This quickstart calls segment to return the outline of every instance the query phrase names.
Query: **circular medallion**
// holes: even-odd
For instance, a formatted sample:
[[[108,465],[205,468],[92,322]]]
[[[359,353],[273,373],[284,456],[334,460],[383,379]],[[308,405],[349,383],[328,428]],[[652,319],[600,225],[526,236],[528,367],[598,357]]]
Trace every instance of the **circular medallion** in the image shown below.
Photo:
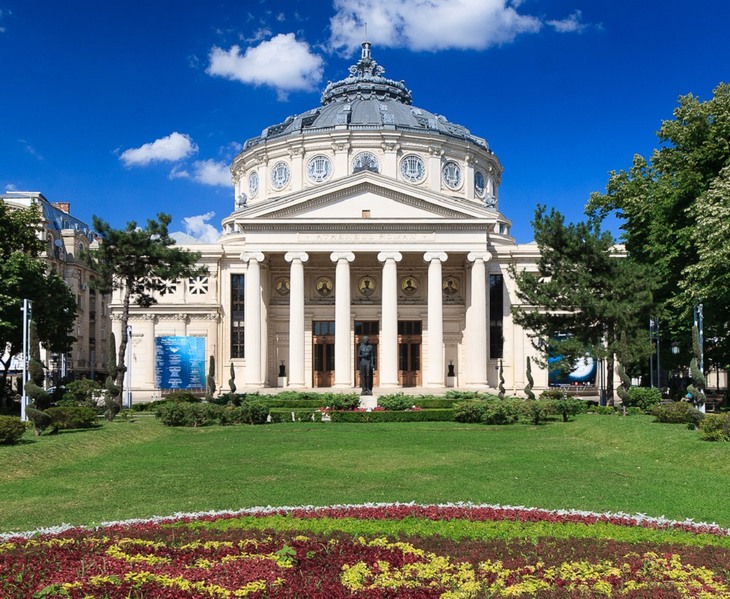
[[[458,164],[453,161],[447,161],[442,168],[442,178],[445,185],[449,188],[455,190],[461,186],[462,180],[461,170]]]
[[[323,155],[316,155],[309,160],[307,166],[307,174],[309,179],[313,182],[322,182],[328,179],[332,173],[332,164],[329,158]]]
[[[417,183],[422,181],[426,175],[426,169],[425,164],[419,156],[411,154],[404,157],[401,162],[401,173],[404,179],[412,183]]]
[[[273,188],[279,190],[285,188],[290,179],[290,171],[286,162],[281,161],[275,164],[271,171],[271,182]]]
[[[318,278],[315,283],[315,290],[317,294],[321,297],[328,297],[332,295],[334,287],[332,280],[328,277],[324,276]]]
[[[443,279],[442,289],[444,294],[448,296],[452,296],[457,294],[459,290],[459,281],[454,277],[447,277]]]
[[[372,277],[366,276],[359,280],[358,285],[358,289],[361,295],[366,297],[370,297],[374,293],[376,286],[375,280]]]
[[[277,293],[281,296],[285,296],[289,295],[290,291],[290,280],[286,277],[281,277],[275,281],[275,289]]]
[[[418,281],[413,277],[409,276],[404,278],[401,282],[401,289],[404,294],[410,296],[414,295],[418,290]]]
[[[259,179],[257,171],[252,171],[249,176],[249,196],[254,197],[257,193],[259,185]]]
[[[353,160],[352,165],[353,173],[357,173],[361,171],[366,170],[378,173],[379,171],[379,163],[376,156],[369,152],[360,152]]]

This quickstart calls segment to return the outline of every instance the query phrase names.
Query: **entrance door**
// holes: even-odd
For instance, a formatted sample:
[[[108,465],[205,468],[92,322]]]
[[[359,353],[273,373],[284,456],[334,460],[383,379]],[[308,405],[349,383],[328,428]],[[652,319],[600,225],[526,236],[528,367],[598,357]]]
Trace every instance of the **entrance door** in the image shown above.
[[[314,364],[313,373],[313,387],[331,387],[334,381],[335,355],[335,321],[313,321],[313,360]]]
[[[368,335],[370,343],[373,347],[373,388],[377,387],[379,383],[378,354],[379,321],[355,321],[354,357],[355,387],[361,387],[358,356],[358,348],[364,336]]]
[[[402,387],[414,387],[421,386],[422,377],[421,374],[421,354],[422,332],[422,325],[421,321],[398,321],[398,328],[399,360],[399,382]]]

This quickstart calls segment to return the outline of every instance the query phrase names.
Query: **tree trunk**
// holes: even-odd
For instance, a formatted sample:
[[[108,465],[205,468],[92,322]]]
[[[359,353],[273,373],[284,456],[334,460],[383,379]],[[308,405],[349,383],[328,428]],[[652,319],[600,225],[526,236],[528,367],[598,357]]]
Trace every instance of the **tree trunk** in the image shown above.
[[[129,313],[131,297],[131,285],[127,284],[124,288],[123,295],[121,326],[121,336],[115,376],[115,383],[119,391],[116,400],[121,408],[124,394],[124,382],[126,371],[126,354],[128,342],[128,337],[127,330],[129,318]]]
[[[610,406],[615,406],[614,397],[614,390],[613,386],[614,378],[614,355],[612,354],[607,357],[606,363],[607,363],[606,385],[607,405]]]

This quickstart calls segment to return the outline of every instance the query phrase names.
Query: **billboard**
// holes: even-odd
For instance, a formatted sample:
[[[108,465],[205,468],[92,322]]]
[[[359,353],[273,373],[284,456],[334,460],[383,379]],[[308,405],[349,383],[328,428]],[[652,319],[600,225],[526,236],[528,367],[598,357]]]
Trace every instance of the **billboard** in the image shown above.
[[[174,336],[155,337],[156,384],[158,388],[168,390],[188,390],[205,388],[205,370],[206,364],[205,355],[205,337]]]
[[[555,364],[561,360],[561,356],[551,357],[548,359],[549,367],[549,386],[566,385],[583,385],[594,386],[596,382],[597,362],[593,357],[587,355],[583,358],[579,359],[574,362],[570,371],[566,372]]]

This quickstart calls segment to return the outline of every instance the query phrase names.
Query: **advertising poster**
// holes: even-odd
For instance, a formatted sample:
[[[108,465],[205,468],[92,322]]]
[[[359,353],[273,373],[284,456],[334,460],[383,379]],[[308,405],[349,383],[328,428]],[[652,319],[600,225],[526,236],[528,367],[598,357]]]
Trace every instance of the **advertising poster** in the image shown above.
[[[205,337],[164,336],[156,338],[156,373],[157,387],[166,390],[189,390],[205,388]]]

